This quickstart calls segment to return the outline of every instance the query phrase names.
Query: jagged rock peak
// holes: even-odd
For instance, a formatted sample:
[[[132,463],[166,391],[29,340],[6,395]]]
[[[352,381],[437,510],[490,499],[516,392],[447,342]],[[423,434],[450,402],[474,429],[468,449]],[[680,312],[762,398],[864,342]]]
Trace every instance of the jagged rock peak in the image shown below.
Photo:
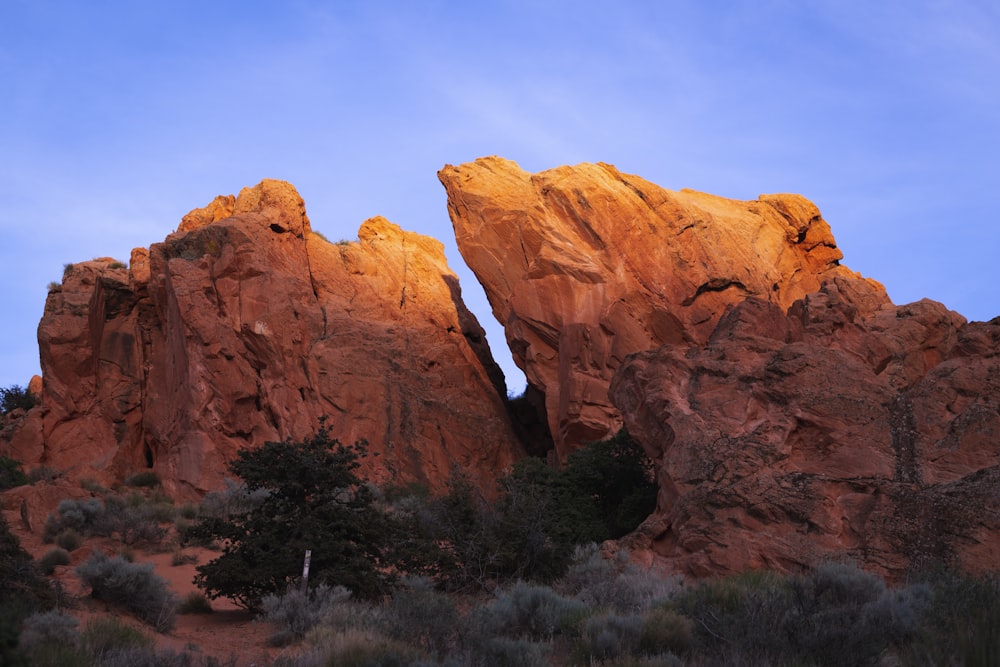
[[[187,232],[236,215],[260,213],[275,232],[290,232],[300,237],[312,231],[306,214],[305,203],[293,185],[284,181],[273,179],[264,179],[255,186],[243,188],[237,197],[230,195],[219,195],[206,207],[195,209],[184,216],[178,228],[177,232]]]
[[[290,183],[266,180],[190,212],[164,241],[133,250],[130,268],[101,261],[79,263],[49,296],[38,333],[43,374],[42,407],[32,411],[6,447],[29,466],[44,463],[72,476],[117,482],[135,470],[153,468],[171,490],[192,493],[218,488],[236,451],[270,440],[307,437],[325,415],[334,435],[346,443],[366,438],[373,456],[366,459],[368,478],[378,482],[419,482],[438,489],[456,465],[485,485],[523,453],[506,411],[504,378],[490,355],[483,330],[462,301],[458,279],[448,267],[441,242],[407,231],[380,217],[362,223],[358,242],[331,243],[312,231],[303,201]]]
[[[503,325],[515,359],[532,386],[544,394],[549,423],[560,457],[583,442],[604,437],[621,426],[620,416],[606,395],[611,377],[627,355],[665,345],[704,344],[727,307],[752,296],[787,307],[831,278],[856,275],[839,264],[842,257],[829,227],[815,205],[799,195],[763,195],[756,200],[739,201],[688,190],[670,191],[605,164],[583,164],[530,174],[511,161],[490,156],[457,166],[447,166],[439,172],[460,252],[485,289],[496,318]],[[890,302],[879,284],[872,283],[881,302]]]

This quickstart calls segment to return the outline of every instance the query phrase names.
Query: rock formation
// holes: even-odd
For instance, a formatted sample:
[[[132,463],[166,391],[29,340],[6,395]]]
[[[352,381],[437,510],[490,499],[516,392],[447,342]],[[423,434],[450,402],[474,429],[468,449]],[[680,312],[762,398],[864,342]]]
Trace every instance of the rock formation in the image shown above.
[[[301,198],[290,184],[268,179],[234,197],[219,197],[206,208],[190,212],[166,241],[133,251],[130,268],[106,258],[70,266],[60,287],[50,292],[38,333],[43,376],[42,402],[11,437],[9,451],[29,467],[42,464],[73,475],[113,481],[135,471],[152,467],[172,489],[190,493],[219,487],[228,462],[240,448],[282,438],[301,438],[313,432],[324,415],[335,436],[348,443],[364,438],[370,443],[368,474],[374,481],[421,482],[437,489],[455,464],[486,481],[519,456],[521,448],[506,415],[504,378],[490,356],[481,327],[462,302],[456,276],[448,269],[441,244],[376,217],[363,223],[356,242],[330,243],[312,231]]]
[[[727,306],[755,296],[785,307],[818,288],[825,278],[855,275],[837,264],[842,256],[816,206],[796,195],[765,195],[754,201],[737,201],[691,191],[669,191],[605,164],[585,164],[530,174],[501,158],[484,158],[471,163],[445,167],[438,175],[448,194],[448,206],[461,254],[483,285],[497,319],[502,323],[515,359],[533,388],[541,392],[559,458],[581,443],[606,437],[621,426],[620,416],[606,395],[612,376],[627,355],[665,345],[695,345],[705,343]]]
[[[301,200],[290,185],[271,180],[188,214],[166,241],[133,252],[130,269],[107,258],[74,265],[49,296],[38,334],[43,368],[42,405],[8,418],[5,450],[24,462],[109,481],[148,467],[182,493],[216,488],[236,450],[272,439],[305,437],[326,414],[341,441],[368,438],[374,454],[367,472],[374,481],[421,481],[437,489],[455,463],[485,483],[524,452],[514,428],[537,446],[546,430],[530,423],[536,399],[554,440],[556,458],[625,426],[653,459],[660,490],[656,512],[625,542],[680,572],[702,576],[760,567],[787,570],[846,556],[890,578],[943,561],[982,571],[1000,562],[1000,321],[973,323],[929,300],[895,307],[879,284],[843,268],[834,237],[815,206],[795,194],[736,201],[690,191],[669,191],[600,163],[528,174],[507,160],[488,158],[440,171],[460,250],[482,283],[530,387],[511,424],[503,384],[476,319],[466,310],[440,244],[375,217],[361,225],[358,242],[331,244],[312,232]]]
[[[666,558],[677,570],[697,575],[733,572],[750,568],[793,569],[826,559],[849,557],[891,578],[945,561],[980,571],[994,569],[1000,555],[1000,321],[967,324],[962,317],[929,300],[896,308],[868,282],[837,278],[793,305],[786,314],[778,305],[751,298],[727,311],[705,346],[684,349],[667,346],[628,358],[615,378],[610,392],[630,432],[655,459],[660,487],[658,510],[633,539]]]

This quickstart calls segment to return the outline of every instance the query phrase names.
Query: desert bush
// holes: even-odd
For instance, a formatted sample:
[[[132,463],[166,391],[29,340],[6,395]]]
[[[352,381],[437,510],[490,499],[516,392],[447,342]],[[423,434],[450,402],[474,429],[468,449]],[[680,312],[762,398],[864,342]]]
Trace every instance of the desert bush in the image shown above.
[[[172,552],[171,561],[171,566],[180,566],[197,562],[197,557],[194,555],[185,553],[181,548],[177,548]]]
[[[46,575],[51,575],[57,566],[62,566],[70,564],[71,560],[68,551],[62,548],[54,548],[49,551],[40,558],[38,562],[39,568],[42,573]]]
[[[551,664],[547,657],[551,650],[551,646],[524,639],[515,639],[504,637],[492,637],[480,642],[468,655],[468,664],[486,667],[545,667]]]
[[[405,586],[395,591],[387,607],[382,625],[390,636],[408,644],[418,646],[426,653],[442,660],[456,644],[459,625],[459,614],[455,603],[448,595],[434,590],[429,580],[423,579],[412,579],[405,582]]]
[[[307,635],[306,640],[310,645],[309,649],[302,654],[296,663],[302,667],[333,665],[340,667],[380,667],[401,666],[415,664],[423,657],[415,648],[408,646],[385,635],[370,627],[362,628],[357,627],[337,628],[324,625],[317,627]]]
[[[663,606],[654,608],[647,613],[643,620],[640,642],[640,646],[644,653],[653,655],[669,653],[680,656],[688,653],[693,649],[695,628],[693,621],[672,609]]]
[[[517,582],[508,589],[499,591],[494,600],[479,611],[481,631],[486,634],[500,634],[510,637],[524,637],[540,640],[548,640],[559,634],[572,633],[586,611],[586,607],[578,601],[561,596],[549,587],[522,582]]]
[[[133,649],[147,649],[152,647],[154,642],[151,637],[132,627],[115,617],[95,617],[88,621],[80,635],[81,644],[86,653],[103,664],[102,658],[124,650]]]
[[[352,593],[345,587],[320,584],[306,593],[298,589],[290,589],[281,595],[270,595],[263,597],[261,603],[262,617],[269,622],[276,624],[280,629],[268,640],[271,645],[281,646],[302,638],[310,630],[332,616],[335,608],[348,602]]]
[[[51,482],[62,476],[62,472],[47,466],[42,465],[31,469],[28,473],[29,483],[34,484],[40,482]]]
[[[619,613],[634,613],[650,608],[658,601],[667,599],[681,585],[679,578],[663,576],[641,568],[632,563],[628,551],[622,548],[611,558],[605,557],[597,545],[593,543],[576,547],[569,567],[564,575],[553,584],[553,588],[562,594],[574,597],[589,606],[613,610]]]
[[[224,488],[218,491],[210,492],[204,496],[198,509],[197,516],[205,518],[227,520],[233,517],[243,515],[259,507],[271,492],[266,488],[259,488],[252,491],[244,484],[240,484],[227,477],[224,481]]]
[[[639,651],[644,626],[642,617],[631,615],[621,615],[610,613],[588,618],[583,622],[581,636],[574,649],[574,653],[586,663],[637,655]]]
[[[93,478],[86,478],[80,481],[80,487],[93,494],[104,495],[110,491]]]
[[[914,638],[927,596],[926,587],[914,586],[894,591],[888,589],[880,578],[848,565],[829,563],[802,574],[783,577],[774,574],[756,573],[702,583],[675,597],[676,610],[695,621],[697,649],[709,653],[734,652],[748,659],[775,662],[804,662],[817,665],[870,665],[889,649],[904,645]]]
[[[105,500],[105,511],[100,520],[94,529],[95,534],[117,537],[123,544],[133,546],[141,544],[159,544],[166,535],[166,529],[160,526],[154,511],[146,504],[138,503],[130,505],[128,500],[118,496],[108,496]]]
[[[74,528],[66,528],[59,533],[55,540],[57,546],[69,552],[73,551],[80,547],[83,541],[83,537]]]
[[[96,550],[88,560],[77,568],[77,573],[92,590],[92,596],[121,606],[162,633],[173,628],[176,601],[168,589],[164,580],[153,573],[152,564],[132,564],[119,557],[110,557]]]
[[[903,652],[906,664],[946,665],[955,664],[974,666],[996,665],[1000,654],[1000,575],[971,576],[941,569],[920,576],[916,585],[926,586],[930,582],[928,599],[920,619],[921,627],[918,638]]]
[[[24,619],[19,645],[23,649],[29,651],[41,645],[48,644],[60,644],[74,646],[80,642],[80,636],[78,630],[79,623],[76,618],[56,610],[34,613]]]
[[[194,520],[198,515],[198,507],[192,503],[188,502],[181,505],[177,512],[177,517],[189,520]]]
[[[19,659],[17,648],[19,630],[22,620],[33,613],[51,609],[55,604],[56,596],[48,580],[39,573],[31,555],[22,548],[18,539],[10,530],[3,513],[0,513],[0,664],[13,663]]]
[[[43,541],[50,543],[54,542],[59,535],[67,530],[72,530],[80,534],[100,534],[105,511],[104,504],[96,498],[92,498],[85,501],[67,499],[60,501],[55,512],[47,517],[43,532]]]
[[[529,457],[515,464],[498,482],[500,497],[492,503],[459,472],[453,472],[445,496],[430,502],[431,534],[438,544],[447,545],[438,572],[455,589],[479,588],[485,590],[519,580],[549,582],[565,573],[576,545],[619,537],[634,529],[655,506],[656,488],[649,461],[637,444],[622,431],[612,439],[588,445],[571,454],[562,470],[546,465],[541,459]]]
[[[148,470],[135,473],[125,479],[124,485],[134,487],[148,487],[150,488],[159,486],[161,482],[159,475],[154,471]]]
[[[182,614],[203,614],[212,613],[213,609],[210,602],[203,593],[196,591],[191,591],[183,599],[177,607],[177,613]]]
[[[21,463],[8,457],[0,456],[0,491],[24,485],[29,483],[29,477],[22,471]]]

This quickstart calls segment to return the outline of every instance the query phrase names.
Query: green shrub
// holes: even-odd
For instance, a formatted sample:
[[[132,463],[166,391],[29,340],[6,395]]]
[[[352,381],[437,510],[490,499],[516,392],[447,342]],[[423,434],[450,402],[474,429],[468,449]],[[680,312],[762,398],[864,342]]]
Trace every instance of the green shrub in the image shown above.
[[[759,573],[703,582],[675,597],[676,610],[695,621],[697,650],[717,655],[722,652],[735,653],[751,660],[779,663],[796,662],[809,664],[839,666],[872,664],[887,650],[904,645],[916,636],[918,622],[927,603],[927,587],[914,586],[894,591],[888,589],[880,578],[848,565],[830,563],[822,565],[804,574],[782,577],[773,574]]]
[[[54,548],[49,551],[40,558],[38,562],[40,571],[46,575],[51,575],[57,566],[64,566],[70,564],[71,560],[70,556],[67,550],[63,548]]]
[[[553,586],[561,594],[574,597],[589,606],[613,610],[620,613],[636,613],[652,607],[657,601],[667,599],[679,586],[678,579],[661,575],[638,567],[633,563],[627,550],[621,549],[611,558],[604,556],[598,546],[594,543],[576,547],[569,567],[566,572]]]
[[[198,507],[192,503],[188,502],[181,505],[181,506],[177,511],[177,517],[189,520],[194,520],[198,515]]]
[[[80,547],[83,541],[82,537],[74,528],[66,528],[56,537],[55,542],[59,547],[69,552],[73,551]]]
[[[40,482],[51,482],[60,477],[61,473],[53,468],[46,466],[39,466],[30,470],[28,474],[29,482],[33,484]]]
[[[19,642],[21,648],[29,651],[41,645],[54,643],[74,646],[80,642],[80,636],[77,629],[79,624],[77,619],[58,610],[51,610],[44,612],[38,612],[24,619]]]
[[[132,627],[114,617],[95,617],[88,621],[81,634],[81,643],[86,653],[96,659],[129,649],[148,649],[152,647],[154,642],[151,637]]]
[[[680,656],[689,653],[694,645],[694,621],[667,607],[656,607],[647,613],[643,621],[642,630],[640,640],[640,646],[645,653],[652,655],[670,653]]]
[[[160,485],[161,481],[157,473],[151,470],[147,470],[136,473],[126,478],[124,483],[128,486],[135,487],[156,487]]]
[[[335,608],[344,604],[351,598],[351,591],[341,586],[332,586],[321,584],[305,593],[298,589],[290,589],[281,595],[268,595],[261,600],[262,617],[269,622],[276,624],[280,629],[268,640],[271,645],[280,646],[302,638],[310,630],[331,616]]]
[[[117,260],[108,264],[108,269],[127,269],[127,264],[123,262]]]
[[[0,513],[0,664],[13,663],[21,658],[16,650],[20,626],[24,618],[35,612],[44,611],[53,607],[55,603],[55,594],[48,580],[39,573],[31,556],[22,548],[18,539],[10,530],[3,513]]]
[[[314,629],[305,639],[312,647],[299,658],[302,663],[308,665],[335,665],[339,667],[366,667],[426,664],[420,662],[421,654],[415,649],[382,634],[373,628],[335,628],[323,625]]]
[[[643,619],[639,616],[611,614],[605,614],[586,619],[583,623],[581,639],[577,644],[574,652],[589,663],[628,656],[634,656],[638,654],[643,631]]]
[[[204,516],[194,533],[224,543],[221,556],[197,568],[196,583],[212,598],[227,597],[248,608],[257,609],[263,596],[281,595],[300,574],[305,551],[312,550],[311,575],[314,582],[344,586],[360,597],[374,597],[385,592],[391,575],[378,565],[390,546],[392,535],[388,518],[374,503],[373,491],[355,473],[367,446],[363,441],[349,447],[330,437],[329,429],[322,425],[314,436],[303,441],[268,442],[256,449],[240,449],[229,470],[244,481],[250,493],[266,492],[257,507],[222,518]]]
[[[405,587],[395,591],[386,609],[383,624],[388,634],[393,638],[420,648],[426,653],[440,660],[452,651],[457,642],[457,634],[459,626],[459,613],[454,601],[447,595],[434,590],[429,580],[413,579],[407,581]]]
[[[1000,574],[972,576],[950,571],[937,571],[929,574],[927,581],[932,583],[920,620],[921,626],[918,637],[904,654],[908,662],[914,664],[957,664],[973,666],[995,665],[1000,654]],[[926,585],[918,581],[917,586]]]
[[[39,400],[36,395],[26,388],[16,385],[9,386],[11,387],[0,388],[0,413],[5,415],[16,409],[28,410],[38,404]]]
[[[81,488],[94,494],[103,495],[107,494],[110,491],[92,478],[86,478],[80,481]]]
[[[43,541],[50,543],[54,542],[60,534],[67,530],[72,530],[84,535],[101,534],[101,527],[104,521],[105,508],[100,500],[94,498],[84,501],[79,501],[68,499],[60,501],[55,514],[50,514],[46,521],[43,532]]]
[[[77,568],[77,574],[92,590],[92,596],[123,607],[162,633],[173,627],[176,602],[163,579],[154,574],[152,564],[132,564],[119,557],[110,557],[100,552],[93,552],[89,559]]]
[[[182,600],[177,609],[178,614],[205,614],[212,613],[213,609],[210,602],[203,593],[196,591],[192,591]]]
[[[11,458],[0,456],[0,491],[28,484],[30,480],[26,474],[22,470],[21,463]]]
[[[501,634],[511,637],[525,637],[533,639],[547,640],[556,635],[571,632],[586,610],[585,605],[575,600],[563,597],[548,587],[521,582],[517,582],[508,589],[498,592],[495,599],[484,608],[484,630],[491,634]]]
[[[171,558],[171,565],[176,567],[197,562],[197,557],[192,554],[186,554],[183,550],[178,548],[173,551]]]
[[[479,644],[472,650],[469,662],[475,665],[481,665],[491,667],[546,667],[552,664],[548,659],[548,655],[551,649],[550,645],[537,643],[524,639],[513,639],[505,637],[494,637],[487,639]]]

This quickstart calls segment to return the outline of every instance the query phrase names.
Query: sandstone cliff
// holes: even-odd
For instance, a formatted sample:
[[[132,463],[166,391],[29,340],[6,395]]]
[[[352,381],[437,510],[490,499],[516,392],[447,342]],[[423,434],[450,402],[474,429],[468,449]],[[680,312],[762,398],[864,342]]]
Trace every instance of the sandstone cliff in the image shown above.
[[[604,164],[558,168],[532,175],[500,158],[486,158],[440,171],[461,253],[482,283],[532,389],[541,393],[560,459],[583,441],[605,437],[624,424],[654,460],[660,489],[657,510],[627,542],[638,551],[650,550],[676,571],[702,576],[760,567],[788,570],[831,558],[849,557],[893,577],[935,562],[956,562],[974,570],[993,569],[1000,557],[1000,321],[972,324],[933,301],[894,307],[882,287],[840,266],[841,253],[815,205],[795,195],[769,195],[746,203],[689,191],[670,192]]]
[[[195,492],[219,487],[228,462],[239,448],[311,433],[323,415],[343,442],[367,438],[372,453],[367,472],[374,481],[423,482],[436,489],[456,464],[486,482],[520,455],[521,449],[505,411],[503,377],[490,356],[481,327],[462,302],[459,287],[438,241],[405,231],[380,217],[368,220],[360,228],[357,241],[332,244],[312,232],[302,199],[290,184],[268,179],[234,197],[219,197],[207,207],[190,212],[166,241],[133,251],[129,269],[107,258],[79,263],[69,268],[61,286],[50,293],[38,333],[44,381],[41,407],[31,411],[8,445],[13,456],[30,466],[45,465],[74,476],[112,481],[137,470],[155,469],[172,490]]]
[[[787,307],[831,277],[855,275],[838,263],[841,257],[829,228],[814,205],[798,195],[766,195],[755,201],[736,201],[691,191],[672,192],[603,164],[585,164],[530,174],[501,158],[484,158],[471,163],[445,167],[438,175],[448,194],[448,206],[461,253],[484,287],[497,319],[504,325],[509,346],[532,387],[543,393],[549,424],[560,459],[580,443],[605,437],[620,428],[620,417],[606,395],[612,376],[627,355],[663,345],[697,345],[705,342],[727,306],[753,296]]]
[[[630,431],[656,460],[660,493],[657,512],[633,538],[634,545],[649,546],[680,571],[696,574],[735,572],[750,568],[794,569],[827,559],[848,557],[897,580],[907,573],[944,562],[976,571],[993,570],[1000,561],[1000,322],[970,323],[933,301],[893,307],[869,283],[837,278],[793,305],[787,313],[775,305],[752,298],[727,311],[704,347],[680,349],[667,346],[630,357],[616,376],[610,392]]]

